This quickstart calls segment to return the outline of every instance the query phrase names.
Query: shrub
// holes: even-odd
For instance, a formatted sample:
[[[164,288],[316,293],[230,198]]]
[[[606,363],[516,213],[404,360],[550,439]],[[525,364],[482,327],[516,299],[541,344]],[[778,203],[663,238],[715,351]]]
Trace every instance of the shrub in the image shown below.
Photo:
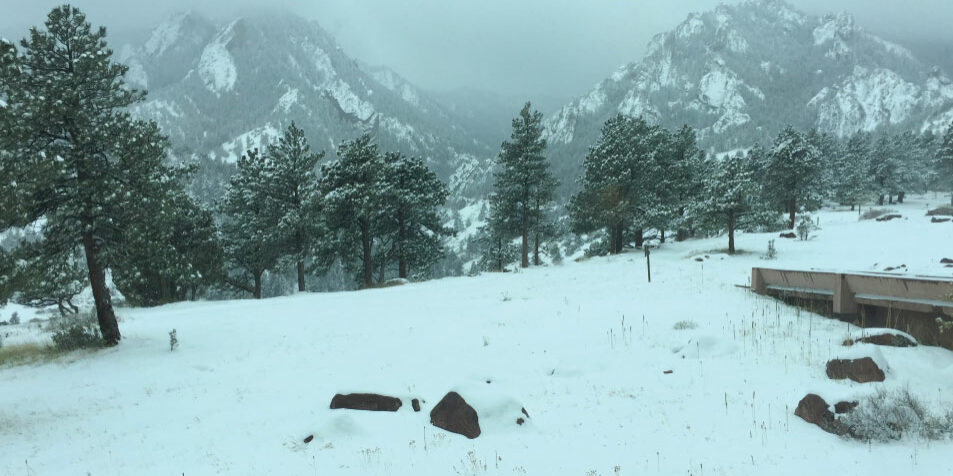
[[[19,325],[21,321],[19,316],[18,313],[14,312],[11,316],[9,320],[9,324],[12,325]]]
[[[766,253],[761,259],[769,260],[776,259],[777,253],[775,246],[775,240],[768,240],[768,245]]]
[[[953,410],[943,415],[932,415],[921,402],[907,390],[888,392],[882,389],[875,394],[864,399],[859,406],[845,416],[841,420],[849,429],[849,436],[862,440],[886,442],[900,439],[905,436],[917,436],[932,440],[948,439],[953,436]]]
[[[673,327],[674,330],[688,330],[697,328],[698,324],[693,321],[687,320],[683,320],[675,323]]]
[[[803,241],[808,239],[810,233],[814,228],[814,224],[810,217],[805,216],[801,220],[797,227],[797,233],[801,241]]]
[[[58,351],[70,351],[78,349],[100,347],[102,346],[103,342],[95,320],[91,315],[81,315],[70,318],[63,317],[51,319],[50,324],[50,328],[52,332],[53,348]]]

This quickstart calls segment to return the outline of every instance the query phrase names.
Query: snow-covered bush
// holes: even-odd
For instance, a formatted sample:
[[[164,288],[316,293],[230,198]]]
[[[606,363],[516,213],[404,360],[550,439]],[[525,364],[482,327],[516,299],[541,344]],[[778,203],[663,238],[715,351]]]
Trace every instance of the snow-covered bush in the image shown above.
[[[554,243],[550,243],[546,248],[546,253],[550,256],[552,264],[556,265],[560,265],[563,261],[563,257],[560,251],[558,244]]]
[[[11,316],[9,320],[9,324],[12,325],[19,325],[21,321],[19,316],[18,313],[14,312]]]
[[[881,390],[875,394],[866,398],[852,411],[840,419],[849,429],[849,436],[862,440],[883,442],[900,439],[906,436],[914,436],[934,440],[953,438],[953,410],[943,415],[934,415],[913,395],[907,390],[892,392]]]
[[[101,347],[104,344],[95,319],[90,313],[73,317],[63,317],[55,318],[50,320],[50,329],[52,332],[53,348],[60,351],[70,351],[85,348]]]
[[[170,351],[174,351],[178,345],[178,342],[176,329],[172,329],[172,330],[173,331],[169,332],[170,342]]]
[[[763,259],[769,260],[776,259],[777,253],[775,246],[775,240],[772,239],[768,241],[767,251],[763,257]]]
[[[697,328],[698,324],[693,321],[687,320],[683,320],[675,323],[673,327],[674,330],[688,330]]]
[[[874,209],[872,208],[862,213],[860,219],[865,220],[875,219],[880,217],[886,214],[895,212],[895,210],[887,209]]]

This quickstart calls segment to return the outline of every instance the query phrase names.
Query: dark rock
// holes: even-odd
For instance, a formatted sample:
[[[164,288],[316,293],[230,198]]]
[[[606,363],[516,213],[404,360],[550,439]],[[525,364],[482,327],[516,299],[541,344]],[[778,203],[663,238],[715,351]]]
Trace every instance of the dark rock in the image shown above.
[[[521,418],[517,418],[516,422],[518,425],[522,425],[526,422],[525,421],[524,419],[520,417]]]
[[[305,438],[304,438],[303,442],[306,444],[310,443],[313,440],[314,436],[312,435],[310,435]]]
[[[858,406],[859,402],[855,401],[842,401],[835,404],[834,411],[837,414],[843,414],[848,413]]]
[[[797,235],[793,232],[789,232],[785,233],[781,233],[779,236],[782,238],[793,239],[797,238]]]
[[[949,218],[940,218],[932,217],[931,219],[931,223],[946,223],[951,221],[951,219]]]
[[[527,417],[525,418],[530,418],[530,416],[524,406],[522,409],[521,407],[521,412]]]
[[[953,216],[953,206],[948,205],[944,205],[932,210],[927,212],[927,216]]]
[[[663,374],[672,374],[673,372],[673,370],[667,370],[663,371]]]
[[[887,214],[880,217],[876,218],[876,221],[880,222],[884,222],[889,221],[895,219],[902,218],[902,215],[898,214]]]
[[[397,398],[375,394],[365,394],[360,393],[344,395],[337,394],[332,398],[330,409],[347,409],[377,411],[387,411],[396,412],[402,405],[401,400]]]
[[[953,259],[947,258],[942,258],[940,261],[941,264],[953,264]]]
[[[697,262],[704,262],[704,259],[701,257],[696,257],[695,260]]]
[[[884,346],[899,347],[913,347],[917,346],[917,343],[904,336],[895,334],[891,334],[884,334],[869,336],[857,339],[856,342],[866,343]]]
[[[794,413],[808,423],[815,424],[826,432],[838,435],[844,435],[848,433],[847,427],[835,419],[835,414],[831,412],[827,403],[819,396],[815,394],[808,394],[799,403]]]
[[[831,360],[827,363],[826,372],[829,378],[837,380],[844,379],[850,379],[858,383],[879,382],[885,380],[885,374],[869,356],[864,358],[852,360],[838,359]]]
[[[449,392],[433,409],[430,414],[432,424],[447,431],[463,435],[470,439],[477,438],[481,433],[477,413],[457,392]]]
[[[420,403],[418,399],[414,398],[411,402],[414,412],[418,412],[421,410]]]

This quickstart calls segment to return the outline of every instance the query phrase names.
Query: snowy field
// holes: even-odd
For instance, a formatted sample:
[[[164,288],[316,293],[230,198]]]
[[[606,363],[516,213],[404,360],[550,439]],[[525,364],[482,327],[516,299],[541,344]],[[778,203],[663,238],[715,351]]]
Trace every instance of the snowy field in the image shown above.
[[[830,402],[873,394],[880,388],[908,389],[934,410],[946,410],[953,401],[953,353],[939,348],[841,347],[853,328],[752,294],[736,286],[749,284],[751,266],[869,270],[905,265],[910,274],[953,276],[939,261],[953,255],[953,223],[933,224],[924,212],[950,199],[931,195],[893,206],[904,218],[887,222],[859,221],[856,211],[819,212],[820,227],[808,241],[777,239],[777,260],[760,260],[773,234],[740,234],[741,256],[726,256],[727,237],[666,244],[652,253],[652,283],[646,283],[645,259],[640,252],[512,273],[449,279],[385,289],[247,301],[187,303],[152,309],[120,309],[123,342],[117,348],[72,356],[50,363],[0,368],[0,475],[210,475],[583,475],[953,474],[953,442],[932,442],[911,437],[891,444],[851,442],[828,434],[792,415],[801,397],[814,391]],[[449,390],[457,390],[478,412],[483,434],[473,441],[429,425],[429,410]],[[827,379],[824,364],[831,358],[870,355],[885,367],[886,382],[862,384]],[[401,397],[405,404],[396,414],[328,409],[334,393],[375,392]],[[170,353],[167,332],[176,328],[181,348]],[[524,426],[514,423],[523,406],[531,417]],[[425,399],[421,413],[411,411],[410,398]],[[692,321],[697,328],[675,330],[678,321]]]

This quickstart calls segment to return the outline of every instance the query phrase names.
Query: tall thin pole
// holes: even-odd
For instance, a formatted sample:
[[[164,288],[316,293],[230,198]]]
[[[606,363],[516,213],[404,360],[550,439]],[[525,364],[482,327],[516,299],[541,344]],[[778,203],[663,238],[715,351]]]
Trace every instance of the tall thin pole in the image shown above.
[[[648,282],[651,283],[651,276],[650,255],[650,250],[648,246],[646,246],[648,245],[644,246],[644,251],[646,259],[647,272]]]

